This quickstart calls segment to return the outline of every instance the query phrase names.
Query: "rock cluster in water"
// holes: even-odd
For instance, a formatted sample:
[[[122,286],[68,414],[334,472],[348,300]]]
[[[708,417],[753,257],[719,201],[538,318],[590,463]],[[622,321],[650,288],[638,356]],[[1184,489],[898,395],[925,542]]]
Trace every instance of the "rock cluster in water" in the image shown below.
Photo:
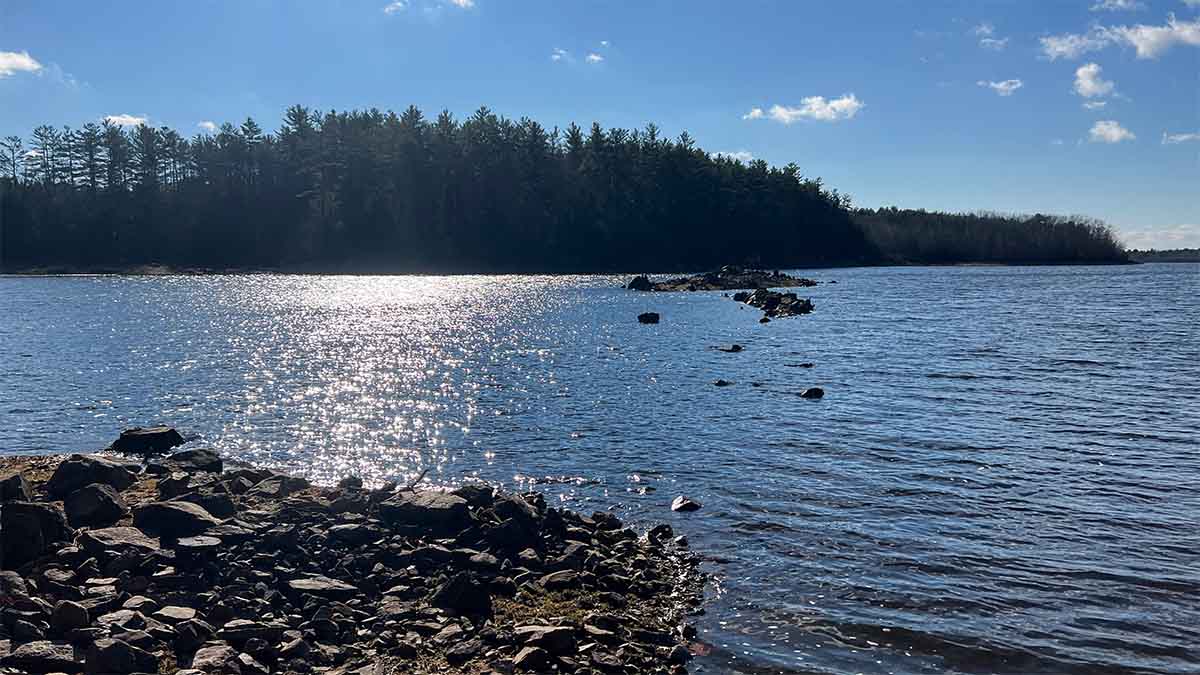
[[[735,301],[742,302],[764,310],[764,318],[768,319],[795,316],[811,313],[815,309],[811,300],[797,297],[795,293],[782,293],[760,288],[752,293],[742,292],[735,293],[733,297]]]
[[[789,275],[780,272],[743,268],[731,265],[727,265],[718,270],[694,276],[682,277],[655,282],[643,275],[635,277],[625,287],[631,290],[668,292],[677,291],[704,291],[817,286],[818,281]]]
[[[700,577],[684,540],[662,524],[640,536],[608,512],[587,516],[548,506],[540,495],[504,493],[483,485],[467,485],[450,492],[388,486],[370,491],[352,478],[333,488],[314,487],[302,479],[259,468],[228,468],[212,450],[190,450],[140,465],[98,455],[0,459],[0,673],[153,673],[261,675],[269,673],[327,673],[345,675],[464,672],[685,673],[692,630],[683,623],[684,614],[699,598]]]

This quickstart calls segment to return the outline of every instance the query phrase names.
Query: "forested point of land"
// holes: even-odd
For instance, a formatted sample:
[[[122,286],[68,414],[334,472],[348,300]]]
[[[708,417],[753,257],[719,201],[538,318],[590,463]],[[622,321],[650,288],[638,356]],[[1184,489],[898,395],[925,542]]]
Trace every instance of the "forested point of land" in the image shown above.
[[[687,133],[667,140],[653,124],[639,130],[569,127],[548,129],[528,118],[510,120],[483,108],[461,122],[445,111],[429,121],[420,110],[323,112],[293,105],[274,134],[251,119],[186,139],[173,129],[90,122],[77,129],[39,126],[28,140],[13,135],[0,141],[0,265],[10,271],[51,268],[68,270],[131,269],[149,265],[183,268],[339,271],[562,272],[707,269],[730,263],[775,267],[938,262],[1094,262],[1124,260],[1122,248],[1105,225],[1084,219],[946,214],[891,209],[853,210],[849,198],[791,164],[778,168],[758,159],[747,163],[701,150]]]
[[[1127,251],[1130,259],[1139,262],[1200,262],[1200,248],[1183,248],[1181,249],[1170,249],[1158,250],[1154,249],[1140,250],[1135,249]]]

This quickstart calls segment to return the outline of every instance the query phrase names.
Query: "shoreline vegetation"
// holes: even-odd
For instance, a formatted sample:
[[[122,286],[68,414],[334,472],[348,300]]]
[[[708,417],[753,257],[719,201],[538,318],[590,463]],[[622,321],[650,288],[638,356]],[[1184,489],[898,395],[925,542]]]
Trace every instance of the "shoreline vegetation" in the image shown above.
[[[663,523],[639,534],[607,511],[586,515],[548,505],[539,493],[516,494],[475,483],[449,491],[391,484],[371,489],[351,477],[331,489],[266,469],[227,465],[216,452],[198,449],[134,461],[115,455],[0,456],[0,673],[154,673],[259,675],[273,672],[379,675],[398,673],[624,672],[685,674],[695,633],[685,619],[699,605],[704,579],[685,540]],[[141,451],[170,429],[149,429],[145,438],[121,437]],[[681,496],[671,510],[692,511],[700,506]]]
[[[77,129],[39,126],[28,140],[14,135],[0,139],[0,270],[121,271],[155,268],[186,270],[274,270],[308,272],[566,273],[699,270],[730,263],[781,269],[888,264],[1129,262],[1108,225],[1085,217],[952,214],[915,210],[853,208],[850,197],[791,164],[780,167],[704,151],[687,132],[668,140],[653,123],[641,129],[545,127],[527,117],[512,121],[483,107],[461,122],[445,111],[430,120],[419,110],[324,112],[293,105],[273,134],[251,119],[187,138],[171,128],[88,123]]]

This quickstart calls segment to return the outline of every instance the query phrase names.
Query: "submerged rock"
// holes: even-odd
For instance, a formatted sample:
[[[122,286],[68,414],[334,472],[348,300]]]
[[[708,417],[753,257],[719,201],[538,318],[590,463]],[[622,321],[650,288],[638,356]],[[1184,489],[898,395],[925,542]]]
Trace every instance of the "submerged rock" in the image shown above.
[[[647,312],[638,315],[637,320],[638,318],[639,323],[646,324],[656,324],[660,322],[660,315],[655,312]]]
[[[823,398],[825,391],[819,387],[813,387],[804,390],[800,393],[800,397],[807,399],[818,399]]]
[[[671,510],[677,512],[693,512],[698,510],[703,506],[698,502],[694,501],[682,495],[675,497],[671,505]]]

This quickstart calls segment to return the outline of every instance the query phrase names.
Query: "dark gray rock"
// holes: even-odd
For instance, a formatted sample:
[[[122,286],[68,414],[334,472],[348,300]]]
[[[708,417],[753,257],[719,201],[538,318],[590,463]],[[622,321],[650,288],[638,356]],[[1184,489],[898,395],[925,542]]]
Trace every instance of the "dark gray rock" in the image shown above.
[[[205,621],[198,619],[192,619],[180,623],[175,626],[176,637],[175,642],[176,649],[183,653],[191,653],[205,643],[215,632],[215,628]]]
[[[8,655],[0,659],[0,666],[17,669],[22,672],[31,673],[52,673],[56,672],[75,673],[82,671],[84,665],[75,659],[73,647],[69,644],[42,640],[31,642],[18,646]]]
[[[133,428],[123,431],[118,439],[111,444],[110,449],[114,451],[132,454],[150,454],[163,453],[185,442],[183,438],[175,429],[164,426],[142,428]]]
[[[119,493],[112,486],[101,483],[94,483],[72,493],[63,501],[68,520],[73,527],[105,527],[113,524],[128,514],[129,510]]]
[[[230,495],[222,493],[201,492],[187,492],[168,501],[181,501],[196,504],[218,519],[226,519],[235,516],[238,508]]]
[[[801,398],[810,399],[819,399],[823,397],[825,392],[821,387],[813,387],[804,390],[800,395]]]
[[[406,492],[400,493],[379,504],[380,516],[384,522],[393,527],[410,533],[454,534],[471,523],[467,500],[452,494],[433,490],[416,492]]]
[[[671,510],[678,512],[691,512],[699,510],[702,506],[699,502],[694,501],[682,495],[675,497],[671,505]]]
[[[573,570],[562,570],[545,575],[540,578],[538,582],[541,586],[547,590],[561,590],[574,588],[578,588],[580,584],[580,577],[579,573]]]
[[[187,472],[202,472],[221,473],[223,469],[223,461],[216,451],[209,449],[192,449],[171,454],[166,459],[164,463],[176,470]]]
[[[259,482],[245,494],[249,497],[274,500],[283,498],[310,487],[310,483],[306,480],[301,478],[283,475],[274,475]]]
[[[637,275],[625,286],[626,289],[646,292],[654,290],[653,284],[646,275]]]
[[[576,647],[576,638],[574,629],[563,626],[537,625],[527,625],[515,628],[514,633],[519,642],[528,645],[540,647],[555,655],[569,655],[574,654]]]
[[[159,544],[157,540],[147,535],[139,529],[132,527],[113,527],[86,531],[80,534],[79,543],[85,551],[94,556],[109,555],[118,555],[126,553],[139,554],[151,553],[159,550]]]
[[[24,476],[20,474],[17,474],[0,480],[0,503],[15,501],[32,501],[33,497],[32,488]]]
[[[60,463],[46,484],[47,491],[53,498],[64,499],[75,491],[88,485],[97,483],[109,485],[119,492],[133,484],[136,479],[136,475],[124,465],[108,458],[75,454]]]
[[[337,580],[322,576],[316,576],[309,578],[295,579],[288,582],[288,587],[297,592],[330,599],[349,599],[358,593],[358,589],[354,586]]]
[[[154,502],[137,507],[134,511],[133,519],[135,527],[148,533],[167,538],[177,538],[197,535],[222,522],[200,506],[189,502],[176,501]]]
[[[540,647],[528,646],[521,649],[513,659],[513,665],[516,670],[527,672],[546,672],[550,669],[551,663],[551,658],[549,653]]]
[[[82,628],[86,628],[90,623],[90,617],[87,608],[76,602],[68,600],[61,600],[54,606],[50,620],[51,629],[57,634],[64,635],[71,631]]]
[[[492,604],[488,587],[478,582],[469,573],[459,572],[441,585],[431,594],[429,601],[431,605],[445,609],[458,614],[480,616],[490,616],[492,612]]]
[[[655,312],[646,312],[638,315],[638,322],[644,324],[658,324],[660,321],[660,314]]]
[[[16,569],[40,557],[56,543],[71,541],[74,534],[61,510],[50,504],[26,502],[8,502],[0,511],[0,567],[7,569]]]
[[[228,645],[219,643],[205,646],[198,650],[192,660],[191,668],[214,674],[241,674],[241,665],[238,659],[238,652]]]
[[[122,675],[130,673],[157,673],[159,668],[158,658],[153,654],[120,640],[112,638],[101,638],[87,648],[85,672],[90,674],[105,675]]]

